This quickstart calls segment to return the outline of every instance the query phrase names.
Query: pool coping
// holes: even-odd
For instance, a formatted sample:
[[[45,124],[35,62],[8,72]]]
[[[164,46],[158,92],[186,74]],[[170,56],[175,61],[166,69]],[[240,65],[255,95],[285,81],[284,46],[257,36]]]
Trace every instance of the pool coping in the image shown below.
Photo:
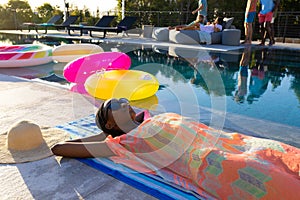
[[[158,41],[152,38],[144,38],[140,35],[136,34],[131,34],[125,35],[112,33],[108,33],[106,38],[90,37],[87,33],[81,36],[76,34],[71,36],[67,34],[68,33],[64,31],[48,30],[48,34],[40,34],[33,31],[30,32],[17,30],[0,30],[0,33],[7,34],[22,35],[27,36],[42,37],[62,38],[66,39],[83,40],[89,41],[93,43],[102,42],[126,43],[132,44],[155,45],[163,46],[167,47],[172,46],[185,48],[189,48],[202,50],[221,51],[233,51],[243,49],[246,45],[232,46],[225,45],[219,44],[203,45],[193,44],[177,44],[169,42]],[[271,46],[266,45],[262,47],[258,46],[259,41],[253,41],[251,45],[257,48],[264,48],[281,49],[300,50],[300,44],[296,43],[288,43],[276,42],[275,45]],[[98,35],[101,36],[101,34]]]

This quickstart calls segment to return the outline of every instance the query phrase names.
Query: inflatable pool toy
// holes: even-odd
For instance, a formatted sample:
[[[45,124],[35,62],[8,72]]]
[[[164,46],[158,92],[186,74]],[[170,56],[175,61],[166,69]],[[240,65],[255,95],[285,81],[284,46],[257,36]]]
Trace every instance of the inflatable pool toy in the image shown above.
[[[131,65],[131,61],[130,57],[126,54],[121,52],[102,52],[100,53],[84,56],[73,61],[67,64],[64,69],[63,72],[64,77],[70,82],[79,83],[84,83],[85,81],[89,76],[97,71],[105,70],[124,69],[129,69],[130,65]]]
[[[65,67],[63,71],[63,74],[66,79],[70,82],[79,83],[84,83],[85,81],[89,76],[97,71],[105,70],[124,69],[129,69],[130,65],[131,65],[131,61],[130,57],[126,54],[121,52],[102,52],[100,53],[84,56],[68,63]]]
[[[64,44],[53,48],[52,52],[53,56],[53,60],[57,62],[69,62],[74,60],[85,55],[93,54],[105,51],[99,46],[94,44]]]
[[[157,92],[159,85],[158,80],[151,74],[143,71],[133,70],[112,70],[110,71],[106,71],[102,73],[96,73],[88,77],[84,85],[87,92],[92,96],[100,99],[119,98],[126,98],[131,101],[133,101],[147,98],[153,95]]]
[[[126,98],[131,101],[133,101],[147,98],[155,94],[158,90],[159,84],[156,78],[151,74],[143,71],[133,70],[112,70],[110,71],[106,71],[101,73],[97,73],[93,74],[89,77],[87,79],[84,85],[87,92],[92,96],[100,99],[119,98]]]
[[[85,55],[93,54],[105,51],[99,46],[94,44],[64,44],[53,48],[52,52],[53,56],[53,60],[57,62],[69,62],[74,60]]]
[[[25,45],[10,45],[0,46],[0,67],[3,68],[23,67],[34,66],[48,63],[53,61],[52,56],[52,47],[44,45],[36,44],[27,44]]]
[[[86,90],[84,84],[78,83],[80,84],[75,83],[75,84],[71,86],[70,91],[78,93],[85,95],[89,95]]]

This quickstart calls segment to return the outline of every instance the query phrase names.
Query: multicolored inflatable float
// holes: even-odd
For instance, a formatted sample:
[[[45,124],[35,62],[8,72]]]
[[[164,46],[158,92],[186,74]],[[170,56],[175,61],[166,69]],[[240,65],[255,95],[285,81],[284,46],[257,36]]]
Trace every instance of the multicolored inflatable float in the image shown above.
[[[159,83],[157,79],[151,74],[143,71],[135,70],[110,70],[112,71],[107,71],[100,73],[96,73],[88,77],[84,85],[87,92],[92,96],[100,99],[119,98],[126,98],[131,101],[143,99],[150,97],[156,93],[159,87]]]
[[[76,59],[85,55],[93,54],[105,51],[99,46],[94,44],[85,44],[81,43],[79,44],[63,44],[52,49],[54,50],[52,52],[53,56],[53,60],[57,62],[70,62]]]
[[[131,65],[131,61],[130,57],[126,54],[121,52],[100,52],[102,53],[98,53],[85,56],[79,58],[75,60],[68,63],[65,67],[63,71],[63,74],[67,81],[77,83],[84,83],[86,79],[97,71],[109,70],[122,69],[124,70],[129,69],[130,65]]]
[[[4,68],[23,67],[33,66],[45,64],[53,61],[52,56],[52,47],[40,44],[27,44],[23,45],[8,45],[0,46],[0,68]]]

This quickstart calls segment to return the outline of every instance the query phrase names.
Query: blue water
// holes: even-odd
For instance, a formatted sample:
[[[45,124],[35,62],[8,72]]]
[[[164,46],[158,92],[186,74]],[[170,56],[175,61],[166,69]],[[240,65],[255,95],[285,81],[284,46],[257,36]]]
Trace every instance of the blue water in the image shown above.
[[[100,43],[99,45],[106,51],[121,51],[127,53],[132,59],[131,69],[136,69],[146,71],[156,76],[161,86],[154,97],[131,103],[138,107],[151,109],[156,112],[175,112],[192,117],[213,126],[241,132],[252,135],[280,140],[293,145],[300,147],[300,50],[278,50],[271,48],[264,48],[252,47],[248,52],[241,50],[226,52],[219,52],[155,46],[147,46],[111,43]],[[54,74],[59,78],[54,80],[63,84],[69,84],[63,79],[62,72],[64,64],[59,63],[30,68],[37,74],[27,72],[25,78],[43,78]],[[23,73],[16,69],[8,71],[0,69],[0,73],[25,77]],[[239,67],[243,54],[250,56],[244,67]],[[42,72],[38,71],[43,68]]]
[[[167,101],[174,96],[180,96],[185,103],[192,105],[195,96],[200,106],[212,108],[212,100],[220,101],[226,104],[215,107],[228,112],[255,118],[268,120],[274,122],[300,127],[300,61],[299,52],[290,52],[290,55],[285,51],[261,49],[252,48],[250,57],[249,66],[244,70],[247,75],[244,76],[244,90],[239,93],[238,84],[240,69],[239,63],[243,52],[223,53],[201,52],[197,55],[202,55],[206,60],[209,55],[219,56],[217,62],[200,61],[191,63],[189,58],[176,58],[153,52],[152,49],[148,50],[143,50],[141,54],[146,54],[149,59],[158,66],[159,70],[153,70],[160,83],[165,87],[158,91],[157,95],[161,101]],[[141,56],[137,56],[134,52],[130,52],[133,62],[133,68],[149,62],[140,60]],[[260,54],[267,52],[269,57],[264,60],[260,60]],[[172,88],[172,94],[166,94],[166,88]],[[167,60],[172,60],[172,62],[167,63]],[[183,48],[179,51],[185,51]]]

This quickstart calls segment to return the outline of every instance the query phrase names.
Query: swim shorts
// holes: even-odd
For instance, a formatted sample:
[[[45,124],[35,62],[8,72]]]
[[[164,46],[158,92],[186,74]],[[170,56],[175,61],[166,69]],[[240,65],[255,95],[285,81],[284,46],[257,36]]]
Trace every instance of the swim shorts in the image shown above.
[[[274,12],[268,12],[267,14],[263,14],[259,13],[258,15],[259,19],[259,23],[267,22],[271,22],[272,21],[273,13]]]
[[[247,17],[247,13],[245,13],[245,22],[248,23],[253,23],[255,18],[256,12],[255,11],[253,12],[249,12]]]

